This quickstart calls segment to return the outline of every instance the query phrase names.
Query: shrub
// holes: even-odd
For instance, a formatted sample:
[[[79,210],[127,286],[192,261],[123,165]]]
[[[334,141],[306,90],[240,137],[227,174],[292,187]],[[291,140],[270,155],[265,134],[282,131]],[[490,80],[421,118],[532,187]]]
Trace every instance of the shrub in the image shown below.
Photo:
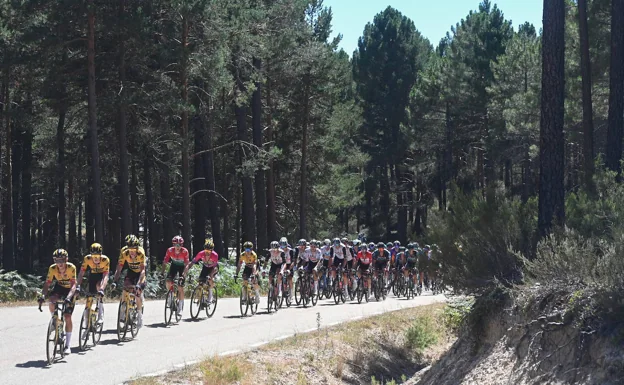
[[[415,350],[419,355],[428,347],[437,343],[441,336],[441,332],[436,320],[430,315],[417,317],[410,328],[406,332],[405,338],[407,347]]]
[[[43,285],[43,280],[39,277],[32,275],[20,275],[15,271],[5,272],[4,270],[0,270],[0,302],[4,302],[24,300],[35,300]]]

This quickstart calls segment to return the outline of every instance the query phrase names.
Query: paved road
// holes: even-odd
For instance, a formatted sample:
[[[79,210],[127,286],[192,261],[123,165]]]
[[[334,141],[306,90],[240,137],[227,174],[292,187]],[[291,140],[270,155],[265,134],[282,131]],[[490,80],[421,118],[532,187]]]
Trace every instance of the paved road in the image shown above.
[[[164,301],[150,301],[145,304],[144,326],[135,340],[118,343],[115,328],[117,303],[107,303],[105,317],[104,332],[99,346],[85,352],[79,352],[77,346],[78,328],[82,305],[74,313],[74,333],[72,337],[72,354],[50,367],[45,366],[45,334],[50,312],[41,313],[34,307],[0,308],[0,385],[20,384],[65,385],[69,382],[86,380],[93,385],[115,385],[139,376],[169,370],[189,364],[206,356],[232,354],[238,351],[253,348],[270,341],[287,337],[295,333],[308,332],[317,329],[317,313],[321,314],[321,327],[357,319],[383,312],[444,301],[444,296],[425,295],[409,301],[389,297],[386,301],[363,304],[347,303],[338,306],[327,300],[321,301],[313,308],[295,308],[283,309],[273,314],[266,314],[266,298],[261,304],[256,315],[252,317],[241,318],[237,299],[221,299],[212,319],[191,320],[188,311],[189,302],[185,303],[184,316],[180,323],[165,327],[163,322]]]

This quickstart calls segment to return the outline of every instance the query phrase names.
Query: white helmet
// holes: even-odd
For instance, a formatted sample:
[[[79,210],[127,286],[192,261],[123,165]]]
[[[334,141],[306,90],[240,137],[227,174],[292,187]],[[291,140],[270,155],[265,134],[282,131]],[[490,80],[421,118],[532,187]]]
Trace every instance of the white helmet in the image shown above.
[[[323,243],[325,244],[323,245],[330,246],[331,244],[331,240],[326,238],[327,239],[324,239]]]

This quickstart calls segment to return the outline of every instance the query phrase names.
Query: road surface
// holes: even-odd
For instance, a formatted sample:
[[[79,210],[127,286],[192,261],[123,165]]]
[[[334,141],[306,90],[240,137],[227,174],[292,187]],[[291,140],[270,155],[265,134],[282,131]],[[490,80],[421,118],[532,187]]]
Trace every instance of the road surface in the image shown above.
[[[411,300],[397,299],[392,296],[381,302],[336,304],[328,300],[319,301],[316,307],[283,309],[273,314],[266,314],[266,297],[260,303],[256,316],[241,318],[238,299],[220,299],[212,319],[190,320],[187,298],[181,323],[164,327],[164,300],[150,301],[145,303],[144,326],[135,340],[119,343],[116,334],[116,316],[118,305],[115,301],[106,303],[104,331],[99,345],[85,352],[80,352],[77,347],[78,331],[80,319],[84,305],[77,305],[73,317],[72,354],[50,367],[45,364],[45,337],[49,316],[49,311],[39,312],[36,307],[0,308],[0,385],[22,384],[63,385],[76,381],[87,382],[92,385],[117,385],[139,376],[164,372],[190,364],[208,356],[234,354],[239,351],[251,349],[271,341],[285,338],[297,333],[309,332],[317,329],[317,313],[320,313],[320,326],[324,327],[389,311],[445,301],[443,296],[433,296],[428,293]]]

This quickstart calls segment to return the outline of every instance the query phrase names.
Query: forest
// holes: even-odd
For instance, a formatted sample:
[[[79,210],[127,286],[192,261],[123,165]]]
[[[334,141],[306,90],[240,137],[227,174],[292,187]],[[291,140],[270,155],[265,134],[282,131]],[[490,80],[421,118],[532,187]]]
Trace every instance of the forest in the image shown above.
[[[516,251],[530,258],[541,253],[540,242],[565,224],[585,235],[599,229],[586,218],[605,212],[598,221],[613,225],[619,195],[624,117],[624,0],[544,0],[544,27],[509,20],[491,0],[482,0],[438,42],[429,42],[400,10],[387,7],[365,26],[354,53],[339,50],[340,35],[332,39],[332,11],[319,0],[185,0],[101,1],[0,0],[0,122],[2,269],[32,274],[48,267],[54,248],[67,248],[71,261],[79,262],[93,241],[101,242],[114,264],[125,234],[138,234],[153,264],[160,261],[173,236],[181,233],[189,250],[200,251],[207,236],[213,237],[218,254],[251,239],[260,251],[283,235],[292,243],[300,238],[366,235],[370,240],[432,240],[440,243],[444,252],[459,241],[472,267],[448,260],[448,266],[478,277],[486,263],[497,279],[515,280]],[[462,276],[464,286],[482,284]],[[478,260],[486,252],[493,257]]]

